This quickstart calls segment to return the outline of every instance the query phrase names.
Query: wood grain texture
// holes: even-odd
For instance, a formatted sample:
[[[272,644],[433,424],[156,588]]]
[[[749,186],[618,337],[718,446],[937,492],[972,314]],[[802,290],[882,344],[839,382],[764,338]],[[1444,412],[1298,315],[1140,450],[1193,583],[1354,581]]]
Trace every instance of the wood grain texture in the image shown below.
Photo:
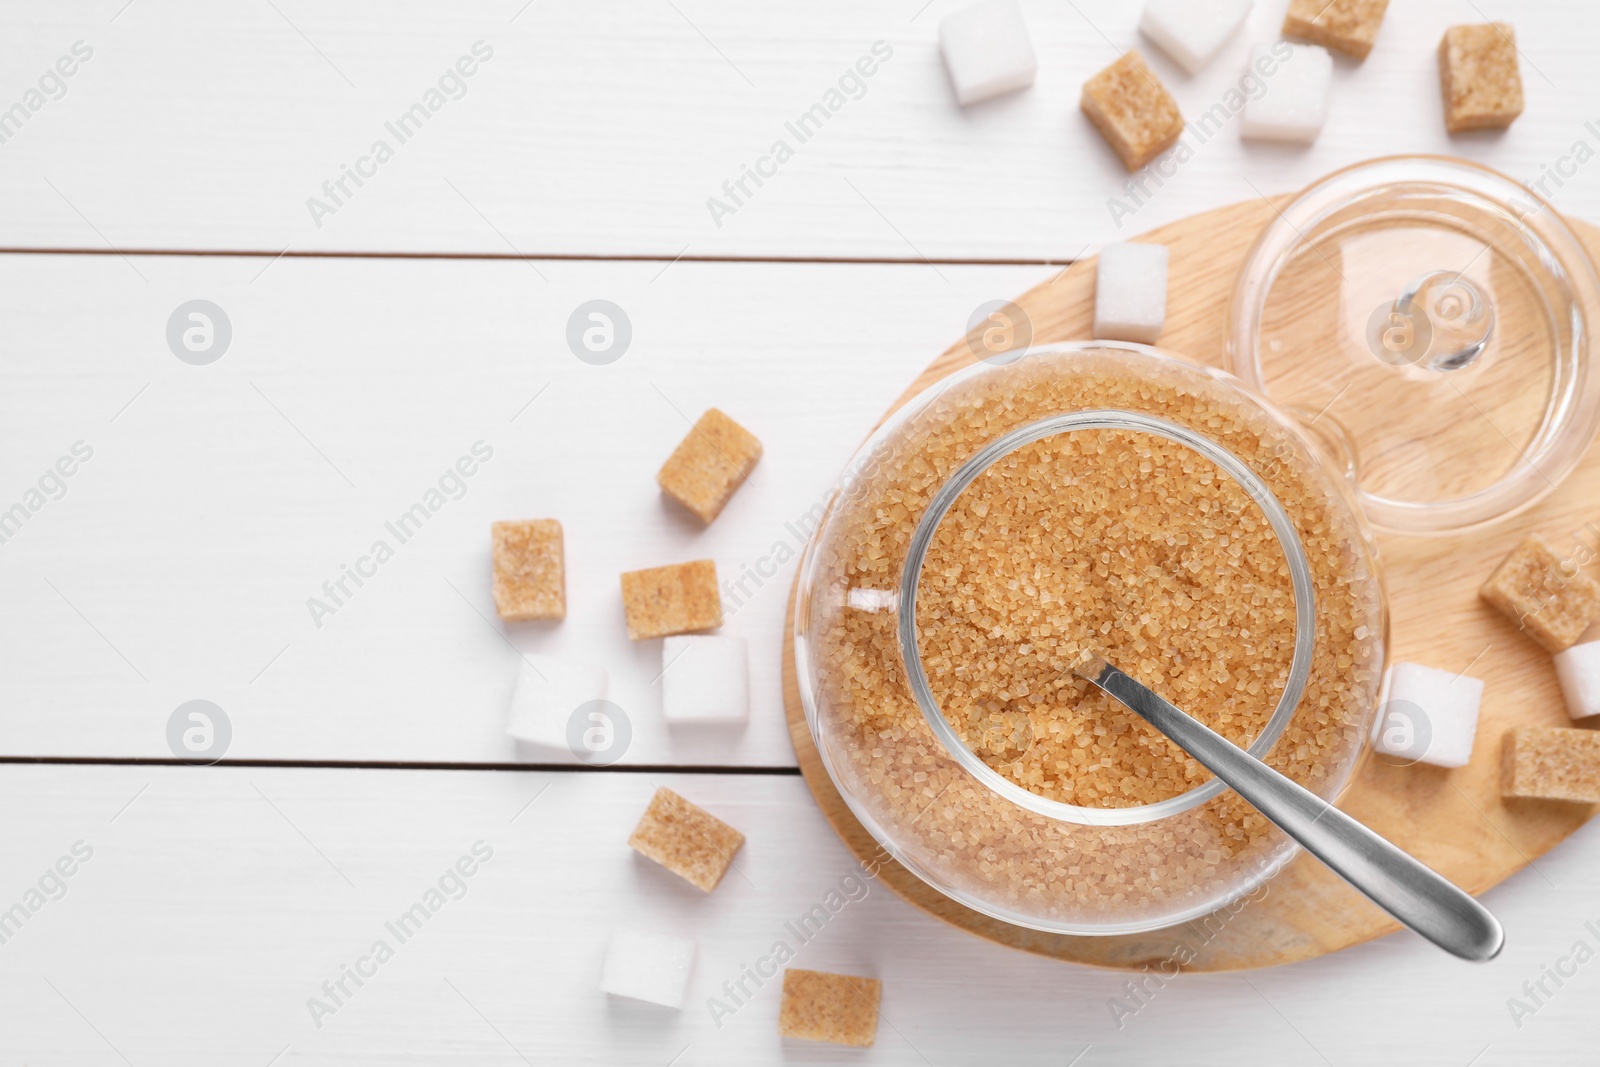
[[[938,22],[969,0],[836,0],[756,6],[741,0],[593,0],[584,3],[394,0],[381,8],[290,0],[98,0],[77,4],[14,0],[0,11],[0,110],[18,100],[80,39],[95,55],[2,146],[0,247],[579,255],[694,255],[1065,260],[1105,242],[1236,200],[1299,188],[1332,169],[1375,155],[1417,151],[1463,154],[1524,180],[1540,180],[1581,140],[1600,148],[1581,105],[1593,58],[1586,0],[1471,6],[1438,0],[1391,5],[1375,48],[1365,63],[1337,62],[1329,119],[1317,143],[1307,147],[1241,142],[1236,114],[1187,136],[1191,152],[1180,163],[1131,177],[1077,108],[1081,84],[1126,48],[1139,46],[1192,123],[1223,101],[1244,68],[1250,43],[1278,39],[1285,3],[1256,3],[1245,26],[1200,75],[1189,77],[1136,32],[1141,0],[1021,0],[1040,69],[1031,89],[966,109],[957,107],[936,44]],[[1495,18],[1515,20],[1527,109],[1510,131],[1448,137],[1443,127],[1434,50],[1446,25]],[[404,143],[387,130],[481,39],[494,55]],[[803,144],[785,127],[827,95],[879,39],[895,54]],[[714,220],[706,202],[759,163],[781,137],[795,153],[729,216]],[[1565,212],[1600,219],[1600,189],[1587,167],[1572,175],[1551,190]],[[382,139],[395,153],[355,185],[344,177]],[[344,179],[336,214],[313,217],[307,201]]]
[[[1390,662],[1409,661],[1472,674],[1486,683],[1473,761],[1458,771],[1420,765],[1402,768],[1369,758],[1339,802],[1346,811],[1471,892],[1480,893],[1532,863],[1593,816],[1596,806],[1501,800],[1498,784],[1500,736],[1512,725],[1570,725],[1549,655],[1478,598],[1477,588],[1528,529],[1567,538],[1594,518],[1600,491],[1600,448],[1593,448],[1578,469],[1544,501],[1512,522],[1451,538],[1419,539],[1379,535],[1391,621]],[[1189,970],[1222,971],[1273,966],[1329,953],[1395,931],[1396,923],[1312,858],[1302,853],[1270,884],[1266,896],[1230,918],[1224,913],[1159,932],[1115,937],[1051,936],[1001,923],[956,903],[891,861],[882,878],[913,903],[959,926],[1008,945],[1070,961],[1135,970],[1158,965],[1183,946],[1194,954]],[[1260,200],[1215,210],[1142,236],[1170,248],[1168,315],[1161,346],[1220,367],[1224,356],[1224,311],[1236,276],[1255,236],[1274,215],[1274,204]],[[1039,344],[1091,337],[1095,263],[1089,259],[1018,298]],[[785,641],[784,688],[790,731],[802,769],[830,823],[863,860],[877,852],[874,840],[850,813],[822,766],[807,726],[794,676],[791,622]],[[949,348],[921,374],[894,407],[975,359],[965,339]],[[1592,252],[1600,248],[1600,229],[1578,224]]]

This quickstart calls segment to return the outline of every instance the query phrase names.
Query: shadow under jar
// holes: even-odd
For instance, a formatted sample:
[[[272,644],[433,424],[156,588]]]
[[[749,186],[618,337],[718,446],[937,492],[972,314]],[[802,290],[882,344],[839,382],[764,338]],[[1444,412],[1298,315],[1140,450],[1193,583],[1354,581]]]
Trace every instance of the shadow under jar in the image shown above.
[[[1385,664],[1386,614],[1376,555],[1341,468],[1323,460],[1306,434],[1228,375],[1147,346],[1098,341],[1041,347],[1013,360],[979,363],[935,385],[895,413],[852,459],[803,562],[794,623],[797,675],[807,720],[824,765],[853,813],[896,860],[955,901],[1009,923],[1062,934],[1119,934],[1155,929],[1208,913],[1259,885],[1293,856],[1296,848],[1253,809],[1138,718],[1073,676],[1071,666],[1090,647],[1292,779],[1331,802],[1350,780],[1368,746]]]

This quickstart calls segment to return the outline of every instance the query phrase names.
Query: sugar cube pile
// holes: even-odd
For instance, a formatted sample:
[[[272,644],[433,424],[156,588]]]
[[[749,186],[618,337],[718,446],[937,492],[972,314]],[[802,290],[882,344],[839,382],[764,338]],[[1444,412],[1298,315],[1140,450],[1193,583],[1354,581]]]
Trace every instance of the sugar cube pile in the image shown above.
[[[1147,0],[1139,24],[1140,31],[1190,74],[1195,74],[1210,62],[1226,42],[1237,34],[1252,5],[1251,0],[1207,0],[1203,4],[1191,0]]]
[[[1263,75],[1264,91],[1246,99],[1241,116],[1241,136],[1248,139],[1303,143],[1314,141],[1325,125],[1332,82],[1332,59],[1327,50],[1315,45],[1277,45],[1262,43],[1252,46],[1250,69]],[[1273,50],[1288,48],[1288,57],[1280,60]],[[1270,68],[1270,76],[1262,73]]]
[[[1093,336],[1097,338],[1152,343],[1158,339],[1165,322],[1169,253],[1165,246],[1145,243],[1114,243],[1103,248],[1098,255],[1097,264]]]
[[[711,635],[668,636],[663,643],[662,694],[663,715],[668,723],[745,723],[748,719],[748,656],[744,638]]]
[[[1480,679],[1404,661],[1393,666],[1388,675],[1388,696],[1376,727],[1375,747],[1378,751],[1399,760],[1452,768],[1465,767],[1471,760],[1484,685]]]
[[[581,705],[606,697],[608,675],[603,668],[544,655],[527,654],[521,660],[511,699],[507,733],[518,740],[547,749],[569,749],[568,725],[572,715]]]
[[[630,929],[619,929],[612,934],[606,953],[600,987],[606,993],[674,1008],[681,1008],[696,949],[694,940],[668,934]]]
[[[875,1039],[882,985],[881,980],[792,968],[785,970],[779,1017],[780,1036],[858,1047],[870,1047]]]
[[[1018,0],[984,0],[945,17],[939,27],[940,48],[958,101],[964,107],[1033,85],[1037,69],[1037,62]]]

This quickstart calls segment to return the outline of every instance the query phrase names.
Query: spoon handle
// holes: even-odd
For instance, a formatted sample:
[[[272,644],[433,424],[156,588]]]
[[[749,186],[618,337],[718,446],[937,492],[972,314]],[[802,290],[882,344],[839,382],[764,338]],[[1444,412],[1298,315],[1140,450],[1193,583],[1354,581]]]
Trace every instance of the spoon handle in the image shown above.
[[[1491,913],[1467,893],[1373,831],[1252,756],[1104,660],[1095,655],[1076,672],[1142,717],[1234,790],[1294,840],[1400,922],[1447,951],[1467,960],[1486,961],[1498,954],[1504,942],[1503,928]]]

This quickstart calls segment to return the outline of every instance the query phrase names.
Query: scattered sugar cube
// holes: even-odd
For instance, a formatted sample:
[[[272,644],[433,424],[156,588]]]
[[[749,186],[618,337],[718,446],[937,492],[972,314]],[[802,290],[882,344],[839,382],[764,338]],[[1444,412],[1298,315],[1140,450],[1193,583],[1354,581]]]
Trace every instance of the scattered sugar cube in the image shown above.
[[[632,640],[641,640],[716,628],[722,624],[721,604],[714,563],[711,559],[623,573],[621,580],[628,634]]]
[[[762,445],[755,436],[718,409],[712,408],[705,412],[675,449],[657,474],[657,481],[663,491],[707,524],[714,520],[737,489],[743,484],[762,454]]]
[[[1600,584],[1573,563],[1565,560],[1540,536],[1530,536],[1511,552],[1480,590],[1481,597],[1504,614],[1547,650],[1555,654],[1572,646],[1600,613]]]
[[[1361,59],[1366,58],[1374,43],[1386,11],[1389,0],[1291,0],[1282,29],[1284,36],[1298,38]]]
[[[564,565],[562,528],[559,521],[551,519],[494,522],[491,527],[493,550],[493,596],[499,616],[510,621],[559,620],[565,617]]]
[[[1574,801],[1589,803],[1600,802],[1600,732],[1585,729],[1522,726],[1507,731],[1503,742],[1502,795],[1509,798],[1527,798]]]
[[[1084,84],[1080,104],[1081,108],[1111,145],[1129,170],[1136,170],[1176,143],[1185,126],[1175,100],[1147,66],[1140,52],[1133,48]]]
[[[1142,243],[1114,243],[1104,247],[1098,255],[1097,264],[1093,334],[1095,338],[1155,343],[1164,325],[1168,282],[1169,251],[1165,245]]]
[[[1520,115],[1524,106],[1514,28],[1508,22],[1452,26],[1447,30],[1438,48],[1441,83],[1447,130],[1452,133],[1474,129],[1507,127]]]
[[[1147,0],[1139,24],[1139,30],[1165,52],[1189,74],[1195,74],[1212,60],[1224,44],[1237,33],[1252,5],[1251,0],[1208,0],[1200,4],[1192,0]]]
[[[745,723],[748,719],[748,675],[746,642],[743,638],[707,635],[670,636],[663,642],[663,714],[668,723]]]
[[[779,1031],[781,1036],[858,1047],[871,1047],[875,1039],[882,985],[880,980],[792,968],[786,968],[780,1006]]]
[[[1600,640],[1573,646],[1553,657],[1570,718],[1576,720],[1600,714]]]
[[[1014,0],[985,0],[948,16],[939,24],[940,49],[959,103],[964,106],[1031,86],[1035,80],[1037,62],[1019,4]]]
[[[612,933],[606,954],[601,981],[602,992],[648,1002],[675,1009],[681,1007],[696,948],[694,940],[667,934],[624,929]]]
[[[1252,98],[1247,97],[1241,116],[1241,137],[1248,139],[1309,143],[1315,140],[1325,124],[1332,81],[1332,58],[1326,49],[1312,45],[1289,45],[1290,57],[1279,62],[1273,54],[1274,44],[1261,43],[1252,46],[1250,67],[1259,73],[1265,64],[1276,64],[1273,73],[1264,79],[1265,91]]]
[[[745,839],[741,833],[665,787],[658,789],[628,840],[630,847],[665,867],[705,892],[710,892],[718,885]]]
[[[1396,663],[1389,672],[1387,701],[1377,728],[1375,747],[1380,752],[1400,759],[1451,768],[1467,766],[1471,758],[1484,685],[1481,680],[1415,663]]]
[[[550,749],[569,749],[568,725],[574,711],[582,705],[605,697],[608,679],[604,668],[543,655],[526,655],[521,662],[511,699],[507,733],[518,740]]]

